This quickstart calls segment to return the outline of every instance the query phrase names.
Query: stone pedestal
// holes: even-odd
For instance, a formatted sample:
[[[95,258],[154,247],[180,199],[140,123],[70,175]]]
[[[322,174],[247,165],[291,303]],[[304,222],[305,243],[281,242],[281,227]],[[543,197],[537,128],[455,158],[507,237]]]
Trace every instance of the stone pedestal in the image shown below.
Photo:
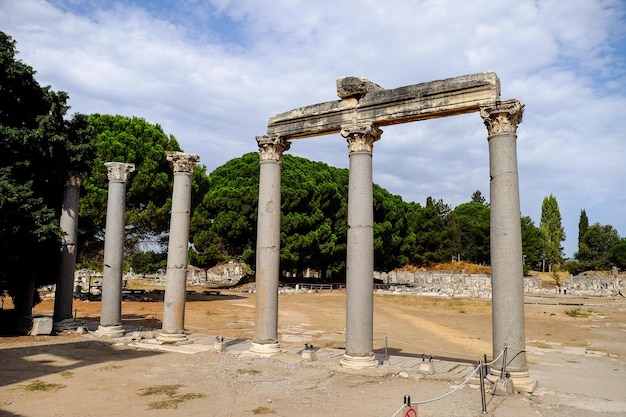
[[[426,375],[431,375],[435,374],[435,367],[433,363],[431,362],[426,362],[424,361],[420,363],[418,370],[421,373],[428,374]]]
[[[308,361],[315,361],[318,359],[315,350],[306,350],[306,349],[301,352],[301,356],[303,360]]]
[[[258,354],[274,354],[280,351],[277,332],[278,322],[278,285],[280,274],[280,227],[281,205],[281,164],[283,152],[289,149],[290,143],[278,137],[261,136],[256,138],[259,146],[260,164],[256,261],[256,290],[255,313],[255,332],[251,352]]]
[[[107,168],[109,183],[104,252],[104,266],[102,288],[102,297],[100,325],[95,334],[102,337],[120,337],[125,333],[121,323],[122,280],[123,266],[123,253],[125,238],[125,218],[126,184],[128,174],[135,170],[134,164],[115,162],[104,163]]]
[[[344,367],[357,368],[372,367],[377,365],[377,361],[373,358],[373,282],[374,256],[372,154],[374,141],[379,140],[382,132],[376,127],[370,124],[343,126],[341,133],[348,141],[350,163],[348,199],[348,222],[346,272],[346,351],[341,363]]]
[[[50,335],[52,331],[53,327],[53,321],[52,317],[38,316],[24,316],[19,318],[18,325],[18,331],[23,334],[32,336],[37,335]]]
[[[167,160],[172,162],[174,167],[174,179],[167,264],[162,331],[157,339],[164,343],[179,343],[185,341],[187,337],[184,332],[184,317],[186,297],[186,285],[191,199],[192,176],[195,164],[199,161],[199,156],[178,152],[167,152]]]
[[[65,186],[60,221],[60,226],[64,234],[61,253],[61,265],[56,285],[54,305],[54,322],[61,322],[73,318],[73,299],[74,279],[77,253],[76,249],[77,241],[78,215],[80,188],[83,178],[83,174],[73,173],[69,173]]]

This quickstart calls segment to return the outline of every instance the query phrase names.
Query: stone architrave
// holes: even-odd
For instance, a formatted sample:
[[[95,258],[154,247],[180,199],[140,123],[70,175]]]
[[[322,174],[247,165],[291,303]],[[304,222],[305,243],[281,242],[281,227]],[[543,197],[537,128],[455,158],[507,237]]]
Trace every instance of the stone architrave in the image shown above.
[[[167,160],[173,163],[174,177],[171,216],[166,275],[166,286],[164,298],[164,309],[162,330],[157,340],[166,343],[175,343],[187,340],[184,330],[184,319],[186,295],[186,284],[191,200],[192,178],[194,167],[199,160],[197,155],[187,154],[180,152],[167,152]]]
[[[504,101],[498,101],[480,106],[480,113],[488,132],[490,171],[490,235],[491,257],[493,356],[497,358],[507,345],[507,360],[505,371],[511,374],[511,379],[517,391],[533,392],[537,382],[529,376],[525,347],[524,295],[522,245],[520,217],[520,205],[516,146],[518,125],[522,120],[524,106],[516,99]],[[490,368],[495,375],[500,375],[503,366],[502,357]]]
[[[100,324],[96,332],[96,336],[107,337],[122,337],[125,332],[121,322],[122,283],[123,263],[123,253],[125,237],[125,221],[126,183],[128,174],[135,170],[135,165],[131,163],[113,162],[105,162],[109,182],[105,234],[104,257],[104,269],[103,273],[101,313]]]
[[[73,301],[74,279],[77,253],[76,248],[77,242],[78,216],[80,189],[85,174],[73,172],[69,172],[64,191],[60,221],[60,226],[63,233],[63,240],[61,254],[61,265],[56,285],[53,317],[54,317],[55,328],[62,328],[64,323],[73,322],[73,313],[72,315]]]
[[[256,139],[259,147],[260,163],[256,258],[256,277],[255,332],[252,347],[249,352],[261,355],[273,355],[281,351],[278,339],[278,286],[280,275],[280,227],[281,205],[281,169],[283,152],[289,149],[290,143],[279,137],[259,136]]]
[[[346,345],[345,354],[340,363],[345,367],[358,369],[378,366],[373,351],[373,287],[374,257],[372,155],[373,143],[381,138],[382,131],[370,123],[354,125],[347,125],[342,128],[341,135],[347,139],[349,152],[348,228],[347,237],[346,282]]]

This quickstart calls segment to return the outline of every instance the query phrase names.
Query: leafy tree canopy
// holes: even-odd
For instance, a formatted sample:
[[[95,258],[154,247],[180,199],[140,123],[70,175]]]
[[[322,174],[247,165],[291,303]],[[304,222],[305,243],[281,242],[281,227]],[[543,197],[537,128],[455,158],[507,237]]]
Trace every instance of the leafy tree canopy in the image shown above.
[[[111,161],[135,163],[135,171],[128,175],[126,203],[127,249],[131,254],[137,251],[149,241],[164,248],[169,228],[173,175],[172,165],[166,158],[166,151],[181,151],[175,137],[166,135],[159,125],[151,124],[140,118],[120,116],[94,114],[88,117],[89,126],[97,133],[94,140],[95,156],[91,161],[92,174],[84,181],[84,192],[81,198],[80,215],[80,225],[83,244],[80,261],[95,268],[100,264],[105,227],[108,186],[107,170],[103,163]],[[192,202],[197,202],[202,194],[207,191],[205,169],[201,166],[195,166],[193,181]]]
[[[34,286],[55,282],[61,242],[59,221],[64,185],[70,172],[88,172],[92,153],[91,141],[92,133],[85,116],[78,114],[66,120],[68,95],[63,92],[55,92],[49,87],[41,87],[35,78],[35,71],[16,58],[17,53],[14,39],[0,31],[0,250],[3,254],[3,261],[0,267],[0,290],[8,289],[15,297],[16,309],[21,314],[30,314]],[[33,253],[37,255],[37,262],[32,262]]]

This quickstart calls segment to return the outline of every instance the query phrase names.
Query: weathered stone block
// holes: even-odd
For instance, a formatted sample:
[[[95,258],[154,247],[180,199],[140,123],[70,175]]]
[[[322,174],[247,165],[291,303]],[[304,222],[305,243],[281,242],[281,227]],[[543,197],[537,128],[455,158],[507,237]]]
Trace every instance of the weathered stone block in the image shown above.
[[[53,321],[52,317],[36,316],[24,316],[20,318],[18,326],[18,332],[28,335],[47,335],[51,334],[53,327]]]

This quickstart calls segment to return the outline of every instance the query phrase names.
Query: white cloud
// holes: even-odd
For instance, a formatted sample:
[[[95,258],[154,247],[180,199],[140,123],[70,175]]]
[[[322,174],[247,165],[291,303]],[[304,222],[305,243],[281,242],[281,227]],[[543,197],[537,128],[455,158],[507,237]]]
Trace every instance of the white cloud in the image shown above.
[[[38,71],[38,81],[69,93],[73,111],[133,115],[161,124],[167,132],[176,136],[184,150],[198,154],[210,171],[242,153],[256,151],[255,137],[264,133],[269,116],[308,104],[336,100],[335,79],[347,75],[365,76],[387,89],[475,72],[496,71],[502,82],[502,99],[519,98],[526,106],[524,119],[519,128],[518,151],[522,212],[538,222],[543,196],[556,194],[567,231],[566,254],[575,252],[579,211],[585,207],[591,221],[611,224],[626,236],[624,209],[626,130],[623,120],[626,106],[626,53],[623,49],[626,5],[618,0],[524,0],[459,2],[454,0],[381,2],[373,0],[320,1],[192,0],[178,2],[54,0],[0,0],[0,28],[17,40],[21,59]],[[478,114],[389,127],[374,148],[374,180],[391,192],[423,204],[428,195],[454,205],[467,201],[475,189],[489,195],[487,133]],[[348,167],[346,140],[336,135],[293,142],[290,153],[342,167]]]

